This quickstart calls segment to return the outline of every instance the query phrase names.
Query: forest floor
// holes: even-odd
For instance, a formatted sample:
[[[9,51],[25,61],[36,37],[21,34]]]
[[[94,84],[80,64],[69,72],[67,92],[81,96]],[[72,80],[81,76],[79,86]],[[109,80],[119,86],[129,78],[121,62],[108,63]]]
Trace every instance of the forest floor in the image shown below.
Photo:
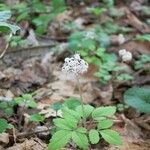
[[[136,35],[145,34],[150,33],[150,27],[145,22],[148,17],[148,13],[141,13],[143,7],[147,5],[148,2],[143,0],[139,1],[133,0],[129,3],[121,2],[118,0],[114,7],[116,12],[122,13],[122,17],[112,17],[108,12],[104,13],[98,18],[86,12],[86,8],[90,6],[98,5],[96,1],[86,4],[73,6],[70,3],[70,8],[64,12],[58,15],[48,27],[47,34],[39,37],[34,32],[34,28],[32,29],[30,25],[23,32],[26,39],[32,39],[32,46],[9,48],[2,59],[0,59],[0,100],[5,99],[13,99],[15,97],[28,93],[37,93],[32,96],[38,104],[37,109],[28,109],[23,115],[21,122],[21,129],[20,127],[18,117],[22,112],[22,107],[18,106],[15,108],[14,115],[7,117],[0,109],[0,116],[7,118],[8,122],[12,123],[15,128],[10,130],[6,133],[0,134],[0,150],[32,150],[48,150],[47,146],[50,136],[46,129],[52,128],[52,119],[58,116],[54,109],[49,109],[49,106],[56,102],[61,102],[62,104],[64,100],[71,97],[79,99],[79,95],[75,81],[70,80],[62,73],[61,68],[65,58],[73,54],[68,49],[68,38],[73,29],[68,31],[61,27],[62,23],[68,21],[75,21],[79,28],[88,29],[98,22],[101,23],[107,18],[111,19],[116,24],[123,27],[129,27],[133,29],[124,35],[125,41],[120,44],[118,33],[111,34],[110,46],[106,50],[117,55],[120,49],[125,49],[133,53],[133,59],[135,59],[141,54],[150,54],[150,41],[135,40]],[[104,85],[99,83],[99,79],[93,75],[97,68],[95,65],[90,65],[88,72],[80,78],[82,85],[84,103],[90,104],[97,106],[115,105],[119,103],[123,103],[123,93],[129,88],[133,86],[146,87],[150,85],[150,74],[144,72],[143,68],[137,71],[132,69],[132,63],[126,63],[120,62],[124,65],[128,66],[129,71],[134,75],[134,80],[132,81],[114,83],[110,82]],[[115,117],[115,124],[113,128],[119,132],[123,140],[123,146],[119,147],[108,145],[104,142],[92,146],[92,150],[127,150],[125,149],[134,150],[150,150],[150,116],[147,114],[141,113],[132,108],[129,108],[120,112],[118,111]],[[35,112],[42,113],[46,119],[44,123],[30,123],[27,121],[28,115],[35,113]],[[46,132],[38,133],[37,130],[40,126]],[[71,150],[75,149],[68,145],[67,150]],[[145,67],[150,66],[147,63]],[[29,23],[26,21],[24,25]]]

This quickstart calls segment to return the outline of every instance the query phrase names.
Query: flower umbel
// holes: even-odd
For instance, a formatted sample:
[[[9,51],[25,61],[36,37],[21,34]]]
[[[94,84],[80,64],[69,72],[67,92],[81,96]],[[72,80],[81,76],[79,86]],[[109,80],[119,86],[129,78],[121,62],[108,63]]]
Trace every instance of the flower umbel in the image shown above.
[[[79,54],[77,54],[73,55],[73,56],[69,58],[70,57],[65,58],[65,62],[62,68],[62,71],[66,72],[64,73],[75,75],[82,74],[88,70],[88,63],[86,62],[82,59],[81,59]]]
[[[121,49],[123,50],[119,50],[119,55],[122,59],[123,62],[131,61],[132,59],[132,53],[126,50],[127,49]]]

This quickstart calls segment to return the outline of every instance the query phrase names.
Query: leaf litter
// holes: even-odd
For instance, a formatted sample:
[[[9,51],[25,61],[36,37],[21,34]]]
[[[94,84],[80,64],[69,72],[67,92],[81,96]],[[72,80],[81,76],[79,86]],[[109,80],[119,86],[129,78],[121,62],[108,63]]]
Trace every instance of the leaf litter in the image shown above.
[[[35,92],[34,97],[38,103],[38,107],[37,108],[40,114],[43,114],[50,121],[49,119],[61,115],[61,112],[58,113],[54,110],[48,107],[55,102],[63,102],[67,98],[73,97],[79,99],[79,95],[77,89],[75,81],[70,81],[66,76],[61,73],[62,60],[69,54],[65,46],[60,55],[58,52],[52,53],[47,50],[43,52],[35,51],[29,48],[32,54],[31,56],[27,54],[25,59],[24,56],[20,57],[21,52],[13,53],[14,57],[8,56],[9,52],[0,62],[0,96],[4,98],[12,100],[15,97],[23,94],[29,92]],[[124,143],[123,147],[119,148],[112,146],[103,146],[103,149],[114,150],[123,150],[127,149],[134,150],[150,150],[150,142],[149,140],[150,136],[148,133],[150,129],[149,124],[149,116],[144,116],[135,111],[134,114],[127,112],[123,112],[126,114],[123,116],[119,114],[116,117],[124,123],[119,123],[115,126],[116,130],[124,131],[121,132]],[[125,84],[119,83],[116,87],[111,83],[106,86],[101,86],[97,83],[99,82],[97,78],[93,76],[92,71],[95,70],[95,66],[91,66],[91,70],[84,76],[81,79],[84,101],[85,103],[89,103],[97,106],[102,105],[108,105],[123,101],[122,95],[129,85],[130,86],[132,84]],[[49,27],[48,35],[52,33],[52,38],[59,41],[67,39],[68,34],[72,32],[72,30],[67,31],[62,27],[61,29],[59,25],[66,21],[74,21],[77,27],[81,29],[86,28],[86,29],[93,25],[95,20],[91,15],[85,11],[86,9],[81,7],[77,13],[76,11],[74,15],[70,10],[58,15],[56,19]],[[113,46],[110,49],[110,51],[115,51],[124,48],[132,52],[135,59],[141,53],[150,54],[148,42],[129,40],[135,35],[131,31],[131,35],[122,39],[121,40],[118,34],[111,37],[112,38],[111,42]],[[122,7],[117,9],[119,10],[122,8],[123,14],[126,17],[125,24],[132,26],[133,32],[137,32],[148,33],[150,29],[140,17],[139,12],[144,2],[138,1],[133,1],[130,5],[130,9]],[[46,150],[47,148],[46,144],[38,138],[33,138],[29,139],[25,139],[21,143],[18,143],[11,147],[5,149],[10,150],[33,149]],[[149,85],[148,74],[141,76],[142,73],[138,74],[136,79],[132,85]],[[30,30],[30,34],[28,38],[32,40],[32,45],[37,45],[40,43],[37,40],[33,30]],[[1,142],[7,145],[7,143],[9,140],[8,135],[2,135],[1,134],[2,138]],[[133,70],[128,63],[129,70]],[[41,128],[46,128],[46,124]],[[144,83],[140,82],[146,79]],[[59,27],[61,30],[57,31]],[[98,148],[93,148],[95,150]]]

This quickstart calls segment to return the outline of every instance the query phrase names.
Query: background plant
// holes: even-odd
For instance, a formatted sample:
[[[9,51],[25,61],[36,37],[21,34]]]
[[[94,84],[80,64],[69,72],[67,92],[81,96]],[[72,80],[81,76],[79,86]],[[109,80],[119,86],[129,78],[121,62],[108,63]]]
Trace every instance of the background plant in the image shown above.
[[[110,38],[109,34],[111,34],[114,32],[118,32],[118,28],[117,24],[116,27],[108,22],[102,26],[96,26],[96,27],[86,31],[72,33],[69,38],[69,47],[72,51],[76,51],[80,53],[83,58],[89,63],[91,64],[95,64],[98,68],[98,71],[94,74],[98,77],[99,77],[101,82],[106,84],[107,83],[113,78],[114,80],[115,77],[115,80],[122,81],[132,80],[133,79],[132,75],[131,75],[128,73],[126,71],[127,68],[121,66],[117,61],[117,56],[113,53],[108,53],[106,50],[106,49],[110,44]],[[111,28],[113,28],[114,26],[114,29]],[[114,78],[113,77],[114,74]]]
[[[12,128],[13,126],[12,125],[8,123],[6,119],[0,118],[0,134],[4,132],[8,129]]]
[[[36,108],[37,106],[37,104],[32,97],[32,94],[25,94],[19,97],[17,97],[14,99],[15,103],[21,107],[21,111],[19,113],[18,111],[19,118],[19,120],[18,125],[20,131],[22,128],[22,126],[21,125],[24,113],[26,113],[28,107],[29,108]],[[40,116],[32,116],[31,119],[31,121],[36,121],[39,122],[37,120],[42,118],[38,117]]]
[[[5,114],[4,115],[9,117],[9,116],[13,115],[14,111],[14,109],[15,105],[16,105],[14,101],[1,101],[0,103],[0,107],[1,111]]]
[[[150,113],[150,101],[149,96],[150,98],[150,89],[149,87],[145,88],[147,87],[138,88],[140,87],[133,87],[129,89],[124,93],[124,100],[126,104],[132,107],[137,109],[138,111],[146,113]]]
[[[146,68],[144,66],[144,64],[150,63],[150,55],[143,54],[141,55],[140,55],[139,59],[135,61],[134,66],[134,67],[136,70],[140,69],[144,68],[142,69]]]
[[[145,34],[141,35],[137,35],[135,39],[139,41],[150,41],[150,34]]]
[[[126,104],[122,103],[118,103],[117,106],[116,106],[118,111],[121,112],[122,112],[128,109],[130,107]]]
[[[10,45],[10,47],[25,46],[26,46],[27,42],[27,40],[23,39],[21,36],[17,35],[13,36],[9,41]],[[7,39],[7,41],[8,41],[8,40]]]
[[[16,30],[17,31],[21,29],[17,26],[9,23],[9,19],[11,18],[11,11],[7,10],[8,11],[0,11],[0,32],[2,33],[7,32],[11,33],[10,32],[14,34],[16,34]]]
[[[20,30],[20,27],[17,26],[9,23],[9,19],[11,18],[11,11],[7,10],[8,11],[0,11],[0,33],[9,33],[9,35],[7,39],[7,43],[4,49],[3,48],[1,55],[0,53],[0,58],[2,58],[6,52],[8,47],[9,47],[9,43],[14,33],[15,35],[17,31]]]
[[[44,3],[39,0],[34,0],[32,1],[27,1],[20,3],[19,3],[11,8],[15,14],[18,14],[18,18],[17,16],[16,20],[18,23],[24,20],[28,20],[31,25],[35,26],[35,29],[36,33],[40,35],[46,33],[48,25],[58,14],[63,12],[66,8],[64,0],[52,0],[52,1],[48,3]]]
[[[9,40],[11,39],[12,35],[12,34],[16,34],[16,33],[20,28],[17,26],[9,23],[9,19],[11,18],[11,13],[12,12],[8,11],[2,10],[4,11],[0,11],[0,33],[9,33],[9,37],[8,42],[5,47],[5,48],[1,54],[0,53],[0,58],[2,58],[6,51],[9,45]],[[12,115],[13,113],[13,109],[14,103],[12,102],[7,102],[3,101],[5,102],[0,102],[0,107],[5,114],[6,112],[6,115]],[[12,125],[7,122],[8,121],[3,118],[0,118],[0,133],[5,132],[7,128],[12,128]]]

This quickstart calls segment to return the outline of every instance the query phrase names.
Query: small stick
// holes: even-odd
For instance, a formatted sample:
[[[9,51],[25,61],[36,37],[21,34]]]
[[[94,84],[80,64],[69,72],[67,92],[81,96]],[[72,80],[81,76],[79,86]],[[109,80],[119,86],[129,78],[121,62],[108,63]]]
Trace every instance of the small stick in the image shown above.
[[[12,33],[9,35],[8,42],[5,47],[4,51],[1,53],[0,58],[1,59],[5,54],[9,46],[9,43],[12,36]]]
[[[16,138],[15,128],[13,126],[13,134],[14,142],[16,145],[16,140],[17,136]]]
[[[25,132],[20,133],[16,135],[17,139],[19,136],[19,138],[23,138],[34,134],[38,134],[43,132],[47,132],[51,129],[53,128],[47,128],[49,129],[39,131]]]

